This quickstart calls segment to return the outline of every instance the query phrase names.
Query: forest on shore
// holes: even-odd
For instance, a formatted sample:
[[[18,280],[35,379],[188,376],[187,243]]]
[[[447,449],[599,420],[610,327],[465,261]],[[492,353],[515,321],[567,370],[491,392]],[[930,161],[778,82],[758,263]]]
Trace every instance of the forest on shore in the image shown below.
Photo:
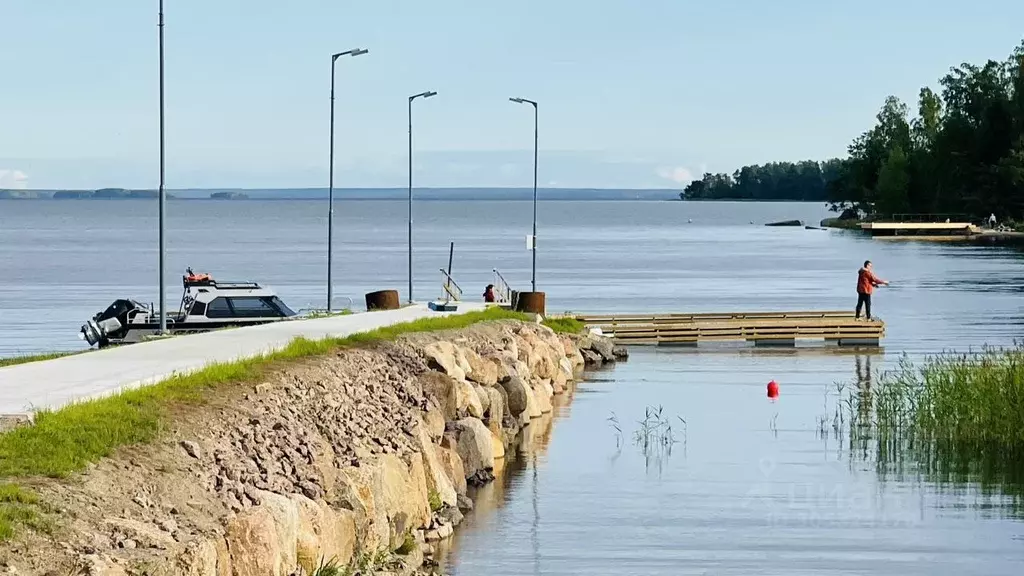
[[[731,174],[705,174],[702,179],[691,182],[680,196],[685,199],[726,199],[827,201],[835,211],[867,217],[882,217],[904,213],[953,214],[983,219],[993,212],[1001,220],[1024,221],[1024,41],[1004,60],[990,60],[981,65],[965,63],[953,67],[938,82],[938,91],[926,86],[919,91],[916,114],[911,117],[909,106],[893,95],[885,99],[874,126],[859,136],[848,146],[848,157],[820,162],[778,163],[744,167]]]

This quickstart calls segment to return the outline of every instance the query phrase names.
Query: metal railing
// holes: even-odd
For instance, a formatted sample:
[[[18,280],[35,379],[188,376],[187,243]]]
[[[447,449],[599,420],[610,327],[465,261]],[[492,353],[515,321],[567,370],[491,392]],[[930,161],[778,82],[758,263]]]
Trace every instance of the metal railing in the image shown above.
[[[494,284],[496,291],[496,300],[500,303],[510,303],[512,299],[512,290],[510,286],[501,274],[497,269],[492,269],[494,276]]]
[[[973,220],[968,216],[961,213],[901,213],[891,215],[892,220],[896,222],[909,223],[944,222],[948,220],[950,222],[970,222]]]
[[[440,269],[441,274],[444,276],[444,282],[442,286],[444,293],[443,297],[446,302],[454,301],[459,302],[462,296],[462,290],[445,269]]]

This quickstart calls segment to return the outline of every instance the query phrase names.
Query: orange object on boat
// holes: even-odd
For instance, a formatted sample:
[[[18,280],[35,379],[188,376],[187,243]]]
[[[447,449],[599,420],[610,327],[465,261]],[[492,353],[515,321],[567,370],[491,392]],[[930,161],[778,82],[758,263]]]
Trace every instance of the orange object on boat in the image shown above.
[[[193,274],[186,275],[186,281],[191,282],[207,281],[211,280],[211,276],[207,273]]]

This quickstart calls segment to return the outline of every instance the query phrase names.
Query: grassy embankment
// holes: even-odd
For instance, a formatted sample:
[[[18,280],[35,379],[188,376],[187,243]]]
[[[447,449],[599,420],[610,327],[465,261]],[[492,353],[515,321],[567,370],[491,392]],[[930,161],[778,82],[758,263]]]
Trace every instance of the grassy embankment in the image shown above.
[[[0,368],[8,366],[40,361],[49,360],[75,354],[82,353],[80,352],[56,352],[54,353],[50,353],[30,355],[0,358]]]
[[[845,401],[852,446],[865,449],[873,442],[878,461],[884,472],[904,469],[903,464],[909,461],[920,471],[937,481],[979,482],[984,486],[996,486],[1017,499],[1024,497],[1024,345],[1009,349],[988,349],[978,354],[945,354],[929,358],[918,367],[904,360],[896,370],[883,374],[872,389],[853,392]]]
[[[55,411],[42,411],[35,414],[35,424],[0,435],[0,480],[36,477],[64,477],[84,469],[87,464],[109,455],[119,447],[151,441],[157,437],[174,406],[202,404],[214,390],[221,386],[252,381],[284,362],[325,354],[356,345],[393,340],[407,333],[461,329],[480,322],[510,319],[529,321],[528,315],[491,307],[485,311],[417,320],[344,337],[319,340],[297,339],[278,352],[235,362],[213,364],[196,372],[175,376],[159,383],[101,399],[78,403]],[[43,526],[38,499],[15,484],[0,482],[0,541],[10,538],[16,525]],[[553,319],[545,323],[558,332],[579,331],[583,326],[574,320]]]

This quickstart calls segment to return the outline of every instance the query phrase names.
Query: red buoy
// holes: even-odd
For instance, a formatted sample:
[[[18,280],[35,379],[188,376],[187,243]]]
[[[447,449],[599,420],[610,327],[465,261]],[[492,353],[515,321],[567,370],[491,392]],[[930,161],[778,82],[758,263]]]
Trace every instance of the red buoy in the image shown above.
[[[771,379],[767,386],[767,397],[772,400],[778,399],[779,394],[779,386],[777,382]]]

